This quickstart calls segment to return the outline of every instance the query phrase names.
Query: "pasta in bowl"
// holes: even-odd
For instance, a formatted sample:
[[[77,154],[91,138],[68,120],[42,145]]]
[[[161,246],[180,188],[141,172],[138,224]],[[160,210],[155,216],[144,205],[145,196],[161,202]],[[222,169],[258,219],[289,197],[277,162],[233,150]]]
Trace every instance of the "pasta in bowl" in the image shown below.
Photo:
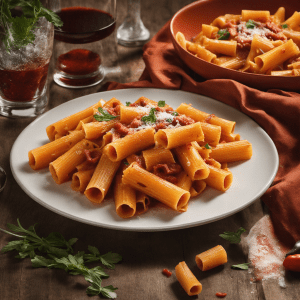
[[[265,90],[273,88],[278,88],[290,90],[299,90],[300,76],[300,52],[299,48],[300,42],[300,13],[296,11],[298,3],[292,1],[287,4],[282,1],[265,1],[261,4],[256,1],[245,4],[238,1],[230,1],[224,5],[218,0],[194,2],[180,10],[173,18],[170,25],[174,47],[181,58],[190,68],[200,75],[208,79],[219,78],[233,79],[249,86]]]

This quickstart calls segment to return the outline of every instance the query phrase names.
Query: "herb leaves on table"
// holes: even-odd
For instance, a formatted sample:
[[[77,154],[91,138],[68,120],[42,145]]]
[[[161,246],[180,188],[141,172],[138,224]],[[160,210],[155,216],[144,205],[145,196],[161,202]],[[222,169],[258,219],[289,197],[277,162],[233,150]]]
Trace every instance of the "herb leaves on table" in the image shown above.
[[[238,232],[223,232],[225,233],[218,235],[231,243],[240,243],[241,241],[241,234],[245,232],[246,230],[244,228],[240,227],[237,231]]]
[[[0,230],[18,238],[18,240],[11,241],[0,250],[4,253],[14,250],[18,252],[17,258],[22,258],[30,257],[33,267],[38,268],[42,267],[62,269],[72,275],[82,275],[90,285],[85,292],[91,296],[102,294],[105,297],[112,299],[116,298],[115,287],[110,285],[105,287],[101,287],[102,279],[110,277],[100,265],[93,268],[88,268],[85,264],[93,262],[101,262],[107,268],[114,269],[116,263],[120,262],[122,258],[119,254],[110,252],[102,255],[96,247],[92,246],[88,246],[89,253],[81,251],[74,255],[72,247],[78,239],[74,238],[67,240],[59,233],[51,233],[45,238],[38,236],[35,230],[35,226],[30,226],[27,230],[23,228],[18,219],[17,221],[18,225],[7,224],[9,231],[0,228]]]

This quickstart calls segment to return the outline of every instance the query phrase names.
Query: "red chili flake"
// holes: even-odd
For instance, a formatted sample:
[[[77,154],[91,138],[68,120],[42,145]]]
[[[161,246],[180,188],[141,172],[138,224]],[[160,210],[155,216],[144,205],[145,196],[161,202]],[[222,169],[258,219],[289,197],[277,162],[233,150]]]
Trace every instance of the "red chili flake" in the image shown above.
[[[172,274],[172,272],[167,269],[163,269],[162,271],[163,275],[167,276],[165,277],[170,277]]]
[[[227,295],[227,293],[225,293],[217,292],[216,295],[217,297],[222,298],[226,297]]]

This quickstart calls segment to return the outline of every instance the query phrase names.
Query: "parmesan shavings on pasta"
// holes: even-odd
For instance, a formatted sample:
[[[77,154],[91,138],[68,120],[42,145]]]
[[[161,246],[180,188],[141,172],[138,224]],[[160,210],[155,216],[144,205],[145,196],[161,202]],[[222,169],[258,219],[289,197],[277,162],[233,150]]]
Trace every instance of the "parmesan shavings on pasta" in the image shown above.
[[[265,35],[272,32],[272,31],[265,27],[261,27],[247,28],[246,26],[246,22],[242,22],[237,26],[238,34],[238,35],[241,39],[250,40],[248,39],[252,40],[254,35],[256,34],[260,36],[265,38],[267,36]]]
[[[168,119],[172,121],[173,121],[174,117],[173,115],[167,112],[158,112],[157,111],[156,116],[157,121],[161,121],[168,120]]]

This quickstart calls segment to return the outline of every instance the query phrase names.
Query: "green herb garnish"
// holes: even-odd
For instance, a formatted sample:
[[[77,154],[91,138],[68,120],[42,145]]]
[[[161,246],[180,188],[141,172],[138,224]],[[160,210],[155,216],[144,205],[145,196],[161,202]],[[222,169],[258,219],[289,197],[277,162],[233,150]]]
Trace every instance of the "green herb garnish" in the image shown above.
[[[172,123],[172,119],[166,119],[167,122]]]
[[[126,102],[126,106],[130,106],[131,102]]]
[[[236,269],[248,270],[249,266],[247,266],[251,263],[244,263],[242,264],[232,265],[231,268]]]
[[[19,49],[28,45],[29,44],[34,42],[35,38],[34,30],[37,28],[37,22],[41,17],[45,17],[48,21],[52,23],[57,27],[61,27],[63,24],[57,14],[50,10],[46,8],[41,4],[40,0],[0,0],[0,25],[2,28],[3,32],[0,36],[0,38],[3,42],[8,52],[13,49]],[[22,10],[22,15],[13,17],[11,11],[13,9],[17,7],[20,7]]]
[[[241,234],[246,231],[245,229],[241,227],[241,228],[238,229],[237,232],[223,232],[225,233],[218,235],[231,243],[240,243],[241,239]]]
[[[246,28],[250,29],[254,29],[257,25],[257,23],[250,19],[250,21],[249,19],[246,23]]]
[[[165,101],[164,100],[160,100],[159,102],[158,100],[158,107],[164,107],[165,105]]]
[[[204,147],[207,149],[211,149],[211,148],[207,142]]]
[[[112,120],[118,117],[116,116],[114,116],[110,114],[101,107],[100,108],[99,106],[98,111],[102,114],[100,115],[95,114],[94,116],[95,120],[100,121],[107,121]]]
[[[285,29],[289,27],[288,26],[287,24],[282,24],[281,27]]]
[[[92,246],[87,246],[90,253],[86,254],[83,250],[74,255],[72,245],[77,241],[77,238],[73,238],[67,241],[60,233],[51,233],[48,237],[44,238],[39,237],[35,230],[35,225],[28,228],[27,230],[21,226],[19,220],[17,220],[18,225],[8,224],[7,226],[10,231],[0,229],[2,231],[18,238],[19,239],[10,242],[2,248],[1,252],[3,253],[15,250],[18,252],[17,258],[22,258],[30,257],[33,267],[37,268],[46,267],[50,269],[54,268],[59,269],[63,269],[71,275],[82,275],[90,285],[85,292],[90,296],[102,294],[105,297],[112,299],[116,298],[115,288],[112,286],[101,287],[102,280],[109,277],[101,266],[97,266],[93,268],[89,268],[84,264],[92,262],[100,262],[106,267],[112,269],[115,267],[115,263],[121,261],[122,257],[118,254],[109,252],[109,253],[101,255],[98,249]],[[15,233],[20,233],[20,235]]]
[[[171,113],[173,116],[178,116],[179,114],[179,113],[175,111]]]
[[[229,31],[226,29],[222,29],[220,30],[219,30],[217,34],[219,35],[218,41],[219,40],[225,40],[229,39],[230,35]]]
[[[147,123],[147,122],[151,123],[155,123],[156,122],[156,118],[155,113],[156,109],[155,108],[151,108],[150,111],[149,115],[148,116],[144,116],[140,119],[144,122]]]

